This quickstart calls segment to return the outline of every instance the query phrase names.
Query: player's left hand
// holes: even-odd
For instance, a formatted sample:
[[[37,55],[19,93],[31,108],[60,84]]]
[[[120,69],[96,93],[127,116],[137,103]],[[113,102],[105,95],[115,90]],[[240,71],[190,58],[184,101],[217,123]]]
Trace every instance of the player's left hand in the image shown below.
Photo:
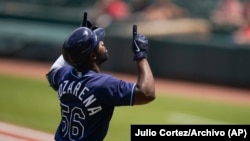
[[[147,37],[141,34],[137,34],[137,32],[136,30],[133,36],[132,50],[133,50],[135,57],[134,55],[134,60],[139,60],[143,58],[147,58],[148,49],[149,45]]]
[[[87,27],[91,29],[92,30],[96,29],[97,28],[99,27],[95,25],[94,24],[89,18],[87,21]]]

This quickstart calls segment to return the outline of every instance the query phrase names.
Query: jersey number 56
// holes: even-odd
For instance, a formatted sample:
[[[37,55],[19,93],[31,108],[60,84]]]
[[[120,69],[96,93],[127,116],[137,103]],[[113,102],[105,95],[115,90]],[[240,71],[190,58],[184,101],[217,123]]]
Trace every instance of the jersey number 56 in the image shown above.
[[[80,139],[83,138],[84,134],[84,127],[81,123],[81,121],[85,119],[85,116],[81,108],[77,107],[74,107],[70,109],[69,106],[62,104],[61,103],[62,122],[64,125],[62,127],[62,133],[63,137],[64,137],[68,136],[70,140]]]

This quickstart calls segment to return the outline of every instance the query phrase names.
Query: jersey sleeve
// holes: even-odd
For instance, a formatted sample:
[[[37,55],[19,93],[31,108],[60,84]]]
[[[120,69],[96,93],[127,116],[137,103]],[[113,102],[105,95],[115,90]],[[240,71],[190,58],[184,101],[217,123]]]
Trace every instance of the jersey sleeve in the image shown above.
[[[69,66],[69,64],[67,64],[63,58],[63,57],[61,54],[55,62],[54,62],[49,71],[46,75],[46,77],[48,81],[50,86],[56,91],[58,88],[57,83],[56,83],[58,79],[55,77],[57,76],[60,69],[64,66]]]
[[[117,79],[113,77],[109,77],[105,82],[103,85],[106,96],[107,97],[103,98],[108,100],[105,102],[111,102],[113,105],[118,106],[131,106],[133,105],[134,97],[135,83],[133,83]]]

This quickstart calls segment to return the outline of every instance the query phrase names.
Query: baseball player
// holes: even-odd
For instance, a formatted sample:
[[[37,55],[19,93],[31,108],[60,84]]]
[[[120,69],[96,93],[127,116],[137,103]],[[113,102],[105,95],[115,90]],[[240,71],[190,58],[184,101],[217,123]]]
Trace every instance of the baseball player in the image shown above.
[[[104,44],[103,40],[105,36],[105,30],[100,27],[95,27],[91,24],[86,24],[89,26],[82,26],[75,29],[65,40],[62,47],[62,53],[56,61],[54,62],[46,76],[51,87],[56,91],[60,102],[61,114],[61,120],[55,135],[55,141],[103,141],[107,133],[112,115],[115,107],[122,106],[127,106],[140,105],[149,103],[155,99],[155,94],[154,77],[147,59],[148,47],[148,40],[143,34],[137,34],[136,24],[133,28],[133,32],[132,49],[134,53],[134,60],[138,70],[137,82],[128,82],[117,78],[111,75],[102,73],[101,70],[101,66],[108,58],[108,51]]]

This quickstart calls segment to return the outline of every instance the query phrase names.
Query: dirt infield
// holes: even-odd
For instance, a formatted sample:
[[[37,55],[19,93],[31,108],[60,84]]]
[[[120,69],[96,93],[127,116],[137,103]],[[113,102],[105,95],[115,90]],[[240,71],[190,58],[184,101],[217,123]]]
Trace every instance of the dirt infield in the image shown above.
[[[208,99],[221,102],[228,102],[241,105],[250,106],[250,90],[227,87],[209,85],[173,80],[164,79],[156,78],[155,82],[156,90],[156,94],[166,94],[179,96],[188,98],[197,99]],[[50,63],[35,62],[20,60],[12,59],[0,58],[0,73],[5,74],[9,74],[24,77],[34,78],[39,79],[46,80],[45,75],[49,69],[52,64]],[[53,141],[53,134],[44,133],[42,132],[15,126],[0,122],[0,140],[13,141]],[[121,79],[131,81],[136,81],[136,76],[125,74],[107,72]]]
[[[9,124],[1,122],[0,123],[0,140],[3,141],[53,141],[54,137],[54,135],[48,133],[40,132],[42,131],[37,131],[30,129]]]

